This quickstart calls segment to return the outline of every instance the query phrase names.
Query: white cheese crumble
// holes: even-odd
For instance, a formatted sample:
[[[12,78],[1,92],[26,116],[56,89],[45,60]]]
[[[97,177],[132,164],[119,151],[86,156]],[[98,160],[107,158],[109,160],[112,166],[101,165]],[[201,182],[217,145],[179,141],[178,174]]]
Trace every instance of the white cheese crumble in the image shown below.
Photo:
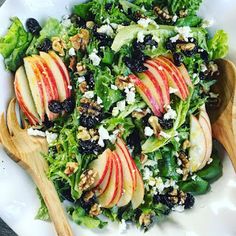
[[[89,99],[90,99],[94,97],[94,92],[92,91],[87,91],[84,93],[84,97],[88,98]]]
[[[99,136],[98,145],[101,145],[99,146],[104,147],[105,143],[104,145],[104,140],[110,140],[109,132],[102,126],[100,126],[98,130]]]
[[[167,139],[171,138],[171,135],[170,135],[163,131],[160,131],[159,135]]]
[[[219,96],[220,95],[215,93],[211,92],[209,94],[211,98],[218,98]]]
[[[207,164],[211,164],[213,160],[214,159],[210,158],[207,163]]]
[[[46,137],[46,136],[45,132],[35,129],[34,130],[31,126],[31,128],[28,128],[27,131],[28,135],[33,136]]]
[[[68,87],[69,90],[72,90],[72,86],[70,84]]]
[[[174,43],[179,39],[180,35],[178,34],[175,36],[170,38],[170,40],[173,44]]]
[[[111,84],[111,89],[114,90],[118,90],[118,87],[115,85]]]
[[[97,97],[97,104],[99,104],[99,105],[103,103],[102,99],[98,96]]]
[[[201,72],[204,72],[208,70],[205,64],[201,64]]]
[[[145,34],[144,36],[143,31],[139,31],[137,35],[137,42],[143,43],[144,42]]]
[[[184,206],[182,205],[177,205],[173,207],[172,210],[177,212],[182,213],[184,210]]]
[[[57,133],[54,133],[46,131],[46,139],[49,145],[51,144],[57,139],[58,135]]]
[[[169,87],[169,92],[170,94],[174,94],[180,91],[179,90],[179,89],[171,87]]]
[[[177,168],[176,171],[176,173],[181,174],[179,175],[183,174],[183,170],[179,168]]]
[[[145,137],[146,136],[148,136],[149,137],[153,135],[154,133],[153,129],[152,129],[148,126],[146,126],[144,130]]]
[[[160,38],[156,35],[154,35],[153,34],[152,39],[158,43],[160,42]]]
[[[151,160],[147,160],[144,164],[144,166],[149,166],[153,167],[153,166],[157,165],[157,161]]]
[[[117,107],[119,110],[120,111],[124,111],[126,106],[126,101],[124,100],[117,102]]]
[[[147,167],[145,167],[143,173],[143,179],[145,180],[149,180],[150,178],[150,176],[151,178],[153,174],[152,171]]]
[[[119,108],[118,107],[114,107],[112,110],[112,116],[114,117],[118,116],[119,112]]]
[[[94,66],[98,66],[100,64],[101,60],[101,59],[97,54],[98,52],[95,48],[91,54],[89,54],[89,58],[92,62]]]
[[[143,28],[147,28],[148,26],[152,21],[151,19],[147,18],[142,18],[137,21],[138,25],[142,26]]]
[[[176,22],[178,18],[179,17],[175,14],[172,19],[173,22]]]
[[[123,219],[122,219],[120,224],[119,227],[119,233],[125,233],[127,230],[127,224],[125,220]]]
[[[134,104],[135,102],[135,92],[131,91],[129,91],[126,95],[126,100],[128,104]]]
[[[78,79],[78,83],[81,83],[85,81],[85,77],[83,76],[79,77],[78,77],[77,81]]]
[[[99,28],[97,30],[98,33],[103,33],[111,37],[115,36],[114,35],[114,32],[112,27],[108,24],[107,25],[103,25]]]
[[[76,54],[76,53],[74,48],[70,48],[68,53],[69,53],[70,56],[75,56]]]
[[[166,108],[167,112],[164,114],[164,118],[165,120],[176,119],[177,115],[176,111],[172,109],[170,105],[166,106]]]
[[[185,40],[183,41],[188,41],[188,38],[193,37],[193,35],[191,31],[191,28],[189,26],[186,26],[182,27],[177,27],[175,28],[179,35],[181,37]]]
[[[198,176],[194,174],[194,176],[193,174],[191,178],[195,181],[197,177]]]

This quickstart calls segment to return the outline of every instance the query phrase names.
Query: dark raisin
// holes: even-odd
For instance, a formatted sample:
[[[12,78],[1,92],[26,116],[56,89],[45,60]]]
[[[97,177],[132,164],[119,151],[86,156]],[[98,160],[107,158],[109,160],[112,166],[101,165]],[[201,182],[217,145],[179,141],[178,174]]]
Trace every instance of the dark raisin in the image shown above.
[[[49,120],[47,115],[46,114],[44,118],[43,125],[44,125],[46,129],[48,129],[54,126],[54,122]]]
[[[104,33],[101,33],[97,32],[98,26],[99,25],[95,25],[93,28],[93,33],[94,37],[100,41],[98,46],[100,47],[105,46],[110,46],[112,43],[112,38]]]
[[[166,49],[172,51],[172,52],[176,50],[176,44],[172,42],[169,40],[168,40],[165,45]]]
[[[190,57],[191,57],[195,54],[197,53],[198,49],[198,48],[196,45],[195,48],[192,50],[185,50],[181,52],[183,52],[185,56]]]
[[[158,44],[154,39],[153,41],[153,37],[150,33],[150,35],[146,35],[144,39],[144,44],[147,45],[148,45],[156,47],[158,46]]]
[[[134,149],[134,153],[136,154],[140,154],[141,152],[141,141],[139,133],[137,129],[136,129],[128,136],[127,141],[127,143],[131,149]]]
[[[139,42],[136,41],[136,39],[133,43],[133,49],[136,50],[144,50],[145,49],[145,45],[143,43]]]
[[[95,141],[87,140],[84,141],[80,140],[79,145],[79,152],[82,154],[93,154],[95,152],[100,152],[104,149],[98,145]]]
[[[93,90],[95,85],[94,77],[92,73],[90,72],[88,72],[85,76],[86,84],[87,82],[88,88],[89,90]]]
[[[48,52],[52,47],[52,43],[50,39],[46,38],[45,38],[41,44],[36,48],[40,51]]]
[[[62,197],[62,200],[67,200],[71,202],[74,202],[74,200],[71,194],[71,189],[69,185],[65,184],[65,182],[59,179],[56,179],[54,183],[56,187],[59,191],[59,195],[61,199]]]
[[[199,75],[199,79],[201,80],[205,80],[206,78],[205,73],[204,72],[200,72]]]
[[[86,21],[82,18],[74,14],[73,13],[70,17],[70,19],[72,23],[73,24],[78,27],[85,28],[86,28]]]
[[[160,125],[163,129],[167,130],[172,128],[174,124],[174,121],[171,119],[167,119],[169,120],[162,118],[164,117],[159,117],[158,120]]]
[[[106,3],[105,6],[105,10],[108,11],[112,9],[113,4],[111,3]]]
[[[27,19],[26,23],[26,27],[28,31],[34,35],[39,35],[39,33],[41,30],[42,29],[39,23],[36,19],[32,18],[28,18],[30,19]]]
[[[183,61],[183,57],[181,53],[174,52],[173,55],[174,64],[179,67],[180,66],[181,66]]]
[[[60,101],[59,101],[54,100],[50,101],[48,106],[49,110],[53,113],[61,113],[63,109],[62,104],[61,105]]]
[[[83,114],[82,114],[79,119],[80,125],[86,127],[90,129],[95,127],[100,121],[101,120],[97,117],[88,116]]]
[[[204,50],[200,52],[200,55],[201,59],[205,61],[206,63],[208,61],[209,57],[209,55],[207,51],[205,50]]]
[[[62,106],[65,111],[65,112],[70,113],[72,113],[75,107],[75,102],[73,98],[72,97],[67,99],[66,99],[62,102]]]
[[[185,201],[184,206],[185,209],[189,209],[192,208],[195,202],[195,200],[193,196],[194,195],[192,195],[189,193],[187,193],[187,196]]]

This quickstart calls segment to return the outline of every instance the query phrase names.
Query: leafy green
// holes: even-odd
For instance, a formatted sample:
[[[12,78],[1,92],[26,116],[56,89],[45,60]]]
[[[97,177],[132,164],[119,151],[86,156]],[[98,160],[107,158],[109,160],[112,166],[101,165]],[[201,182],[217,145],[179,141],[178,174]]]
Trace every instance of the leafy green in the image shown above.
[[[21,22],[17,17],[12,17],[14,18],[11,18],[12,23],[5,36],[0,38],[0,54],[4,57],[6,69],[11,71],[14,72],[21,64],[26,50],[30,43],[32,39],[32,35],[30,33],[26,32]]]
[[[82,225],[86,227],[91,229],[98,228],[103,228],[107,223],[102,221],[96,217],[94,218],[87,215],[85,211],[82,207],[75,207],[77,208],[73,210],[71,216],[72,214],[72,217],[73,221],[77,223],[78,225]]]
[[[76,14],[85,20],[87,20],[91,18],[91,14],[90,9],[93,3],[90,1],[91,2],[83,3],[79,4],[74,6],[72,11],[75,15]]]
[[[38,219],[46,221],[50,220],[50,219],[47,207],[38,189],[37,188],[37,193],[39,197],[41,206],[40,207],[38,210],[37,215],[36,214],[35,219]]]
[[[213,38],[208,41],[208,46],[211,58],[214,60],[215,59],[221,58],[226,56],[228,52],[228,34],[223,30],[218,30],[215,34]]]
[[[193,15],[189,16],[187,16],[183,18],[179,18],[176,23],[176,26],[181,27],[186,26],[195,27],[200,25],[202,21],[202,19],[200,17]]]

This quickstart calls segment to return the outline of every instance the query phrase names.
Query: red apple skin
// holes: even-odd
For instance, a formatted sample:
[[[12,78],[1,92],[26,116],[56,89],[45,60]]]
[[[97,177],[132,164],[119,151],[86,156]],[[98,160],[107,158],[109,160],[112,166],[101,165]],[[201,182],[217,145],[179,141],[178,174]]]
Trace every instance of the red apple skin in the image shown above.
[[[27,77],[26,76],[25,71],[23,66],[21,66],[16,72],[15,76],[14,85],[15,92],[17,100],[22,111],[27,118],[30,124],[34,126],[42,123],[41,122],[41,121],[36,110],[28,83]]]
[[[70,78],[69,73],[64,63],[60,57],[53,51],[49,51],[49,54],[54,61],[57,65],[64,79],[64,85],[66,89],[66,98],[69,98],[71,95],[71,90],[67,87],[70,86]]]
[[[24,63],[26,74],[31,92],[34,102],[37,111],[41,120],[44,121],[45,117],[45,113],[44,96],[45,96],[44,93],[43,85],[40,76],[36,76],[34,72],[35,68],[35,66],[33,62],[32,61],[32,57],[27,57],[25,58],[24,59]]]
[[[165,72],[168,79],[169,86],[170,86],[179,90],[176,94],[178,96],[183,100],[185,100],[186,99],[188,95],[187,96],[186,90],[188,89],[186,84],[181,75],[181,77],[178,76],[169,63],[168,63],[161,58],[159,57],[157,57],[153,59],[157,65],[158,66],[162,67],[164,70],[164,74]]]
[[[149,88],[136,76],[132,74],[130,74],[129,77],[132,83],[134,83],[140,95],[148,105],[155,115],[160,117],[162,114],[160,110],[159,104],[157,102],[155,98],[152,94]]]
[[[163,100],[164,104],[164,106],[166,106],[170,104],[170,97],[169,90],[168,79],[166,75],[163,70],[158,67],[155,62],[151,60],[147,60],[146,62],[148,65],[148,66],[145,64],[153,73],[153,74],[158,82],[160,86],[162,93]]]
[[[113,152],[116,163],[117,161],[118,169],[118,175],[117,180],[118,178],[118,183],[116,187],[117,189],[116,195],[114,199],[111,201],[107,207],[107,208],[111,208],[117,204],[121,198],[123,191],[123,181],[124,183],[123,175],[123,171],[122,164],[120,159],[116,153],[117,152]]]
[[[111,175],[108,185],[104,192],[98,197],[98,200],[100,205],[105,208],[109,208],[109,204],[110,204],[114,201],[116,197],[118,192],[118,188],[117,187],[119,183],[120,177],[119,178],[120,173],[119,172],[119,168],[118,163],[115,156],[112,154],[113,155],[112,158],[113,169]]]
[[[146,87],[150,89],[151,93],[155,98],[157,102],[160,109],[160,112],[163,113],[164,111],[164,104],[162,91],[160,86],[154,75],[149,68],[149,69],[141,73],[138,73],[137,75],[142,81],[146,86]],[[148,67],[148,64],[144,63],[144,66]]]

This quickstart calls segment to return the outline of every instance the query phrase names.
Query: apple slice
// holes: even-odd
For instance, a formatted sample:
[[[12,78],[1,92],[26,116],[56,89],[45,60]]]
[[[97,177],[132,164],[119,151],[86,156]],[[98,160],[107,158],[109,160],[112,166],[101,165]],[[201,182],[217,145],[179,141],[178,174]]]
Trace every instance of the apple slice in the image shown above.
[[[136,88],[140,95],[150,108],[156,116],[161,116],[161,109],[159,105],[151,91],[150,88],[149,88],[145,85],[143,81],[133,74],[130,74],[129,77],[132,83],[134,83]]]
[[[191,115],[190,120],[190,140],[191,146],[189,150],[189,157],[190,171],[193,172],[199,170],[203,162],[204,162],[207,151],[207,144],[203,129],[199,122],[195,116]]]
[[[99,203],[102,207],[107,208],[109,208],[109,204],[110,204],[113,202],[117,195],[118,191],[118,186],[120,178],[119,175],[120,175],[119,170],[118,162],[116,159],[116,158],[113,153],[112,153],[111,157],[113,166],[111,176],[109,180],[108,184],[105,190],[98,198]]]
[[[176,92],[176,95],[180,97],[183,101],[184,100],[187,98],[189,92],[188,91],[187,85],[179,71],[178,71],[173,63],[169,60],[163,57],[157,57],[153,59],[157,64],[160,67],[162,67],[167,76],[168,80],[169,87],[171,87],[178,90],[178,92]]]
[[[35,103],[34,105],[33,99],[29,86],[25,71],[23,66],[21,66],[16,72],[15,76],[14,85],[15,92],[17,100],[22,111],[25,115],[29,121],[30,124],[33,125],[41,124],[41,121],[39,116],[36,110]]]
[[[136,173],[136,177],[137,181],[136,187],[132,198],[132,205],[133,209],[135,209],[139,207],[143,202],[144,196],[144,185],[142,177],[138,169],[136,168],[137,169],[135,173]]]
[[[116,149],[115,153],[119,158],[120,160],[122,165],[123,175],[123,192],[121,197],[118,203],[117,202],[117,206],[121,207],[127,205],[131,200],[133,195],[134,187],[134,183],[132,174],[132,170],[129,165],[129,163],[121,149],[119,147],[117,148]]]
[[[39,76],[37,75],[39,74],[34,72],[38,70],[37,69],[32,61],[32,57],[25,57],[24,60],[24,65],[28,81],[31,92],[34,102],[37,112],[38,113],[41,120],[44,121],[45,117],[45,113],[44,92],[41,76]]]
[[[94,188],[98,187],[104,180],[108,173],[109,176],[108,170],[111,169],[111,157],[110,159],[111,153],[112,153],[110,149],[106,149],[99,157],[90,163],[89,168],[89,169],[93,169],[97,172],[97,176],[94,183],[91,187]]]
[[[40,52],[40,55],[44,60],[50,69],[56,82],[56,86],[59,94],[59,99],[61,102],[70,97],[71,95],[71,91],[69,88],[70,85],[68,77],[68,71],[67,74],[63,68],[65,67],[65,66],[61,59],[54,53],[50,52],[52,53],[49,54],[45,52]]]
[[[164,101],[164,106],[166,106],[170,104],[170,97],[169,90],[168,79],[166,75],[164,72],[162,67],[158,67],[154,60],[148,60],[145,62],[149,65],[144,64],[145,66],[149,68],[150,72],[154,75],[157,81],[160,86],[162,92],[162,96]]]
[[[117,190],[115,198],[107,205],[107,208],[111,208],[117,204],[121,198],[124,189],[123,188],[123,181],[124,183],[123,175],[123,171],[122,164],[120,159],[116,153],[117,152],[113,152],[115,161],[117,162],[118,168],[118,177],[117,175],[118,182],[117,187],[116,185]]]

